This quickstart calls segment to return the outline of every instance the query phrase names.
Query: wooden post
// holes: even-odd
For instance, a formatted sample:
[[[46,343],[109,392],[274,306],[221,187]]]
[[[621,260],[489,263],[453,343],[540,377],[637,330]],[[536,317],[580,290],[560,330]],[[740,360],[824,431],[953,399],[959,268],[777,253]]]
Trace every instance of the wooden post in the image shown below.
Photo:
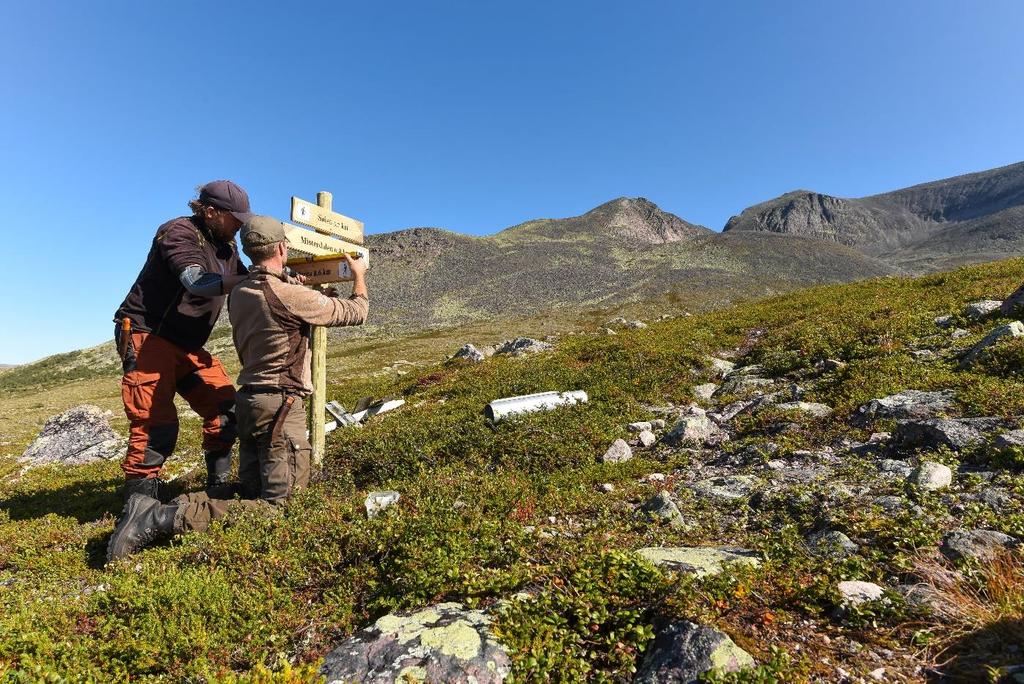
[[[319,467],[323,461],[325,450],[325,438],[326,366],[327,329],[323,326],[313,326],[311,336],[311,370],[313,389],[309,417],[309,430],[312,449],[312,465]],[[323,191],[317,193],[317,204],[329,212],[332,208],[332,196],[330,192]]]

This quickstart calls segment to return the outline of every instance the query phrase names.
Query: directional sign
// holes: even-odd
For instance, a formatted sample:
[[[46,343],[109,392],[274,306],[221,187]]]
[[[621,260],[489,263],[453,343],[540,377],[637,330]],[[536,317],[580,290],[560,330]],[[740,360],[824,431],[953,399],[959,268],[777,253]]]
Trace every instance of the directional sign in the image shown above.
[[[345,251],[353,251],[353,243],[331,236],[321,234],[305,228],[285,223],[286,233],[286,239],[290,251],[315,256],[334,254]]]
[[[319,256],[303,257],[288,260],[287,265],[305,277],[305,285],[316,285],[353,280],[347,261],[337,254]],[[346,251],[350,254],[358,253],[361,259],[368,260],[369,254],[366,249],[355,245],[350,245]]]
[[[364,223],[294,196],[292,197],[291,220],[313,227],[317,231],[324,234],[332,234],[358,244],[364,244]]]

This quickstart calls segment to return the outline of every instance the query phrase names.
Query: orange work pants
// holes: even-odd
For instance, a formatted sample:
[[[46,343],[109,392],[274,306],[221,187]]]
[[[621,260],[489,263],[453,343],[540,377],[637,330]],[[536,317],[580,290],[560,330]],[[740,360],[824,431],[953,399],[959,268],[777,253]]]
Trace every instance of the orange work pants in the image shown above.
[[[125,373],[122,379],[122,397],[126,415],[130,424],[129,446],[122,468],[128,478],[157,478],[163,464],[174,450],[178,434],[178,418],[173,396],[179,393],[203,420],[203,447],[206,452],[229,452],[236,439],[237,432],[234,415],[235,390],[220,361],[204,349],[193,352],[187,352],[168,340],[147,332],[132,331],[125,358]]]

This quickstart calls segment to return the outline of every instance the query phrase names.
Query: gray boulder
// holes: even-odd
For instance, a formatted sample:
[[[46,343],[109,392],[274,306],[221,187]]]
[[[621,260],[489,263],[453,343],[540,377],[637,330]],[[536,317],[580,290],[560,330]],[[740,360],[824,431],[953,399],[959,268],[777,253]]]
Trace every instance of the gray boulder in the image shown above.
[[[605,463],[622,463],[631,460],[633,456],[630,446],[622,439],[617,439],[601,457],[601,461]]]
[[[969,320],[975,321],[979,321],[991,315],[999,310],[1003,302],[998,300],[981,300],[969,304],[964,308],[962,315]]]
[[[972,347],[963,358],[960,365],[964,368],[969,367],[981,358],[989,349],[997,344],[1002,340],[1016,338],[1024,336],[1024,324],[1020,321],[1012,321],[1014,322],[999,326],[994,329],[984,338]]]
[[[484,353],[477,349],[474,345],[467,343],[452,355],[449,361],[464,361],[472,363],[479,363],[484,361],[486,357]]]
[[[943,315],[936,317],[933,321],[935,325],[941,328],[947,329],[951,327],[955,324],[955,317],[951,315]]]
[[[1000,309],[1002,314],[1006,316],[1014,316],[1024,312],[1024,284],[1002,302]]]
[[[755,661],[747,652],[740,648],[724,633],[716,629],[686,621],[670,623],[658,629],[644,656],[633,681],[637,684],[697,684],[702,676],[712,671],[725,672],[734,672],[755,666]]]
[[[880,472],[887,474],[891,476],[896,476],[905,478],[910,476],[913,471],[913,466],[906,461],[893,459],[881,459],[878,463],[878,468]]]
[[[735,364],[724,359],[710,356],[706,359],[714,377],[721,378],[732,372],[735,368]]]
[[[641,507],[641,511],[648,514],[652,517],[664,521],[673,527],[682,528],[687,526],[683,517],[680,511],[667,491],[661,491],[649,500]]]
[[[994,446],[997,450],[1024,449],[1024,430],[1014,430],[1002,434],[997,437],[994,442]]]
[[[900,422],[893,435],[893,443],[903,449],[926,448],[933,449],[944,446],[956,451],[961,451],[967,448],[984,442],[986,434],[1000,427],[1001,421],[995,418],[962,418],[960,419],[932,419]]]
[[[855,607],[867,602],[882,599],[884,591],[882,587],[874,583],[862,581],[843,581],[838,583],[837,590],[840,597],[840,608],[847,608]]]
[[[110,427],[109,420],[111,413],[92,405],[79,405],[48,419],[40,433],[18,460],[28,468],[51,464],[78,465],[97,461],[118,459],[123,457],[128,442]]]
[[[950,532],[943,540],[940,550],[946,557],[952,560],[957,560],[969,558],[985,562],[993,560],[999,552],[1008,549],[1015,548],[1018,544],[1017,540],[1011,536],[994,530],[974,529],[976,530]]]
[[[694,575],[698,578],[719,575],[731,564],[745,565],[757,568],[760,564],[760,556],[757,552],[746,549],[731,547],[648,547],[639,549],[637,553],[651,563],[666,570]]]
[[[713,383],[706,383],[695,386],[692,391],[695,398],[702,401],[710,401],[718,387],[718,385]]]
[[[505,341],[498,346],[495,351],[495,355],[508,355],[516,357],[552,350],[552,345],[535,339],[524,337],[519,337],[512,340]]]
[[[342,642],[326,656],[320,672],[329,684],[346,684],[353,682],[372,684],[391,684],[408,681],[436,684],[456,683],[465,684],[486,684],[503,682],[511,670],[511,662],[504,647],[495,640],[489,629],[490,619],[480,611],[466,609],[459,603],[442,603],[411,613],[388,614],[380,618],[371,626],[358,632]]]
[[[912,389],[878,399],[874,399],[859,408],[856,415],[857,420],[863,424],[875,419],[925,419],[932,418],[947,412],[953,408],[954,394],[952,390],[932,391],[921,391]]]
[[[717,444],[727,440],[729,436],[723,431],[702,411],[691,415],[681,417],[665,436],[665,441],[672,445],[696,444],[694,445]]]
[[[936,491],[949,487],[952,482],[952,472],[950,468],[942,464],[935,462],[925,461],[912,471],[908,478],[908,483],[926,491]]]
[[[652,426],[651,422],[647,421],[641,421],[628,424],[627,428],[630,432],[634,432],[638,433],[647,430],[651,430]]]
[[[654,445],[657,441],[657,436],[650,430],[641,431],[637,437],[639,442],[643,447],[648,448]]]
[[[716,398],[728,395],[744,395],[772,388],[775,383],[773,380],[759,377],[740,374],[734,372],[728,376],[713,394],[713,398]]]

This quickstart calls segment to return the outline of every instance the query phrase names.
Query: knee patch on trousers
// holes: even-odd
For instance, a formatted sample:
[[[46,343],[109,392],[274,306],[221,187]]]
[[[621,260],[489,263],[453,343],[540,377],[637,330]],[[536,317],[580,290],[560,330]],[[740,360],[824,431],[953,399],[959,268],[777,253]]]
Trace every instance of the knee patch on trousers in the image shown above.
[[[179,429],[179,423],[169,423],[149,426],[147,444],[142,465],[155,467],[162,465],[173,452],[175,447]]]
[[[219,427],[218,439],[225,444],[234,444],[238,436],[237,421],[234,400],[223,402],[219,407],[221,412],[218,417]]]

